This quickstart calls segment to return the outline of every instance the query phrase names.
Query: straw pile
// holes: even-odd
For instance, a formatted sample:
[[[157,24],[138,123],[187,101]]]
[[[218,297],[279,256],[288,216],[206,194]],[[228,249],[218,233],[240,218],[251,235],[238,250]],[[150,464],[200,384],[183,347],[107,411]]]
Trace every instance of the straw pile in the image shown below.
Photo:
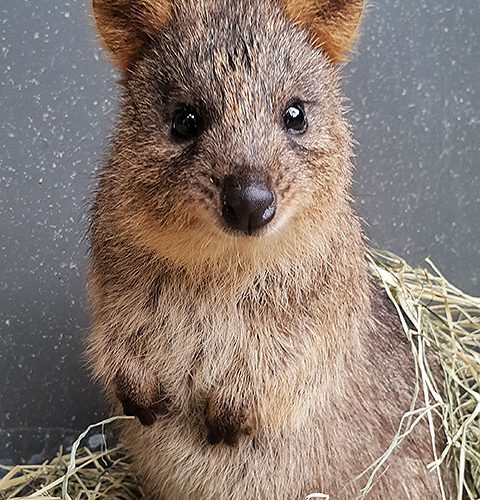
[[[403,416],[398,432],[389,449],[370,469],[372,473],[362,493],[367,494],[374,481],[375,475],[386,461],[393,450],[422,418],[428,418],[435,460],[428,468],[437,473],[442,490],[442,499],[448,499],[440,467],[443,462],[452,473],[455,481],[454,499],[480,500],[480,298],[467,295],[447,281],[428,258],[426,262],[430,269],[413,269],[400,258],[388,252],[372,249],[369,258],[372,271],[382,282],[399,315],[405,332],[410,341],[417,371],[417,382],[410,411]],[[443,387],[437,387],[430,368],[426,352],[435,353],[443,372],[444,380]],[[443,431],[447,439],[447,446],[442,450],[435,450],[435,434],[441,431],[433,425],[434,412],[441,417]],[[422,407],[415,410],[417,403]]]
[[[451,472],[456,484],[454,496],[449,497],[446,488],[442,488],[442,500],[480,500],[480,298],[469,296],[450,284],[427,259],[430,270],[410,268],[403,260],[388,252],[371,249],[369,259],[372,271],[383,284],[389,296],[395,305],[411,345],[417,369],[417,382],[410,409],[402,418],[398,431],[389,448],[364,474],[366,487],[359,493],[359,498],[367,498],[391,453],[422,419],[427,419],[430,425],[435,460],[429,467],[443,485],[443,479],[440,466],[443,462]],[[103,449],[95,453],[80,447],[81,441],[91,430],[128,417],[116,417],[92,426],[79,436],[68,455],[60,453],[51,462],[36,466],[0,467],[4,474],[0,482],[0,499],[94,500],[99,499],[122,500],[138,500],[143,498],[121,446],[111,450]],[[427,352],[432,352],[438,357],[445,380],[444,387],[437,387],[431,373]],[[442,450],[435,449],[435,434],[443,431],[447,438],[446,447]],[[435,413],[441,417],[442,429],[435,428],[433,422]]]
[[[143,495],[135,477],[130,468],[129,463],[121,446],[108,450],[104,439],[104,446],[96,453],[85,447],[80,448],[81,441],[95,428],[101,428],[103,436],[104,426],[119,420],[133,418],[131,417],[115,417],[91,426],[77,438],[69,453],[64,453],[61,448],[54,460],[38,465],[28,465],[8,467],[0,466],[0,472],[6,473],[0,480],[0,500],[19,499],[78,500],[94,500],[98,499],[121,500],[140,500]]]

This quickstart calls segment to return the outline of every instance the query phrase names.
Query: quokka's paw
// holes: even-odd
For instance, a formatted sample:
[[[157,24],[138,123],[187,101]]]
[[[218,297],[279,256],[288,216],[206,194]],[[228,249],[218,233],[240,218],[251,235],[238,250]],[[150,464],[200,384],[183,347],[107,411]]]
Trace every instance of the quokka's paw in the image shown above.
[[[137,417],[142,425],[147,427],[151,426],[156,422],[157,418],[157,413],[153,407],[142,406],[130,399],[125,399],[121,401],[124,413],[127,416],[132,416]]]
[[[246,412],[225,408],[216,407],[209,402],[206,409],[206,417],[207,439],[210,444],[214,445],[224,442],[227,446],[236,447],[239,441],[242,436],[248,436],[253,434],[254,430],[253,419]]]
[[[117,397],[121,403],[125,415],[137,417],[142,425],[147,426],[152,426],[156,421],[158,416],[167,414],[169,410],[169,399],[161,387],[150,388],[150,391],[140,391],[131,384],[128,384],[125,377],[117,376],[116,383],[116,393]]]

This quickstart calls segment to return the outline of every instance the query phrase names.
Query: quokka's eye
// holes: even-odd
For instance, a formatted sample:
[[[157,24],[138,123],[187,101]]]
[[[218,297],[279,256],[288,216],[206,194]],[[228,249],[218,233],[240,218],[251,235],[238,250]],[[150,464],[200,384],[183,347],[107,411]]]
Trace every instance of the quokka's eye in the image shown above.
[[[284,124],[287,131],[296,134],[300,134],[305,133],[308,127],[308,124],[303,106],[301,102],[297,101],[289,104],[283,115]]]
[[[171,130],[172,135],[176,140],[185,141],[192,139],[198,136],[200,132],[200,119],[196,109],[186,105],[181,105],[176,108],[173,115]]]

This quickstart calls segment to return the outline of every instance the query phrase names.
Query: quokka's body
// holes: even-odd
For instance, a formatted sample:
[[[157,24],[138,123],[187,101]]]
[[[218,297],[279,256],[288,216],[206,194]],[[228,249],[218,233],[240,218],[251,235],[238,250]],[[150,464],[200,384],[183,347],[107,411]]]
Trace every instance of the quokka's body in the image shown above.
[[[352,42],[363,7],[361,1],[215,0],[98,0],[93,2],[97,25],[123,76],[122,108],[109,159],[101,175],[92,213],[90,293],[94,316],[88,351],[95,375],[103,381],[114,408],[139,417],[122,425],[122,435],[149,500],[300,499],[311,493],[326,493],[333,499],[355,499],[367,478],[356,478],[387,449],[412,398],[415,374],[410,351],[395,315],[368,276],[362,232],[349,203],[351,138],[343,116],[336,66]],[[394,454],[388,470],[379,477],[370,499],[433,499],[439,497],[435,474],[428,473],[425,466],[432,460],[427,429],[421,426]]]

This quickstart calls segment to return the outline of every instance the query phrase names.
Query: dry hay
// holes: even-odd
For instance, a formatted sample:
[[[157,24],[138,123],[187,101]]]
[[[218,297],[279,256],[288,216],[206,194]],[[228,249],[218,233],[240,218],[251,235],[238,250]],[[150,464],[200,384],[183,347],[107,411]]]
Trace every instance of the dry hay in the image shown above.
[[[372,272],[379,278],[396,307],[406,334],[410,340],[417,371],[417,382],[410,409],[403,417],[391,445],[384,455],[364,473],[365,487],[359,494],[359,498],[367,498],[393,451],[423,418],[429,420],[435,460],[428,467],[437,474],[440,482],[444,481],[439,465],[445,463],[455,478],[456,487],[454,496],[450,499],[442,487],[442,499],[455,500],[480,500],[480,298],[469,296],[452,285],[442,276],[431,262],[427,260],[430,270],[410,268],[402,259],[388,252],[371,249],[369,259]],[[94,499],[137,500],[143,497],[121,447],[93,453],[86,448],[80,448],[80,442],[92,428],[103,426],[127,417],[117,417],[88,428],[73,445],[70,454],[59,453],[51,462],[36,466],[1,467],[6,474],[0,480],[0,499],[96,500]],[[427,351],[437,355],[445,380],[444,387],[438,387],[432,376]],[[435,449],[435,435],[442,431],[448,439],[444,450]],[[433,424],[435,413],[441,417],[442,429],[436,428]],[[313,494],[309,498],[328,498],[328,495]]]
[[[430,260],[425,260],[430,270],[410,267],[405,261],[391,253],[372,249],[369,258],[372,271],[379,277],[396,308],[406,334],[410,341],[417,371],[416,389],[412,399],[411,410],[405,414],[389,449],[370,469],[372,473],[364,490],[368,492],[374,481],[375,476],[393,450],[422,418],[428,418],[435,460],[428,468],[437,473],[442,489],[442,499],[448,498],[441,473],[440,464],[445,463],[455,480],[455,500],[480,500],[480,298],[467,295],[446,280]],[[442,370],[444,379],[443,387],[438,387],[433,378],[427,351],[435,354]],[[435,449],[435,434],[442,431],[445,435],[447,443],[443,450]],[[440,415],[443,429],[436,429],[433,423],[434,414]]]
[[[114,417],[89,427],[78,437],[69,453],[64,453],[61,448],[54,460],[38,465],[19,465],[11,467],[0,466],[0,470],[6,473],[0,480],[0,499],[5,500],[33,499],[64,500],[94,500],[98,499],[121,500],[138,500],[144,497],[121,446],[108,450],[105,444],[99,452],[93,452],[86,447],[80,448],[81,441],[95,428],[101,428],[103,436],[104,426],[119,420],[128,419],[133,417]]]

